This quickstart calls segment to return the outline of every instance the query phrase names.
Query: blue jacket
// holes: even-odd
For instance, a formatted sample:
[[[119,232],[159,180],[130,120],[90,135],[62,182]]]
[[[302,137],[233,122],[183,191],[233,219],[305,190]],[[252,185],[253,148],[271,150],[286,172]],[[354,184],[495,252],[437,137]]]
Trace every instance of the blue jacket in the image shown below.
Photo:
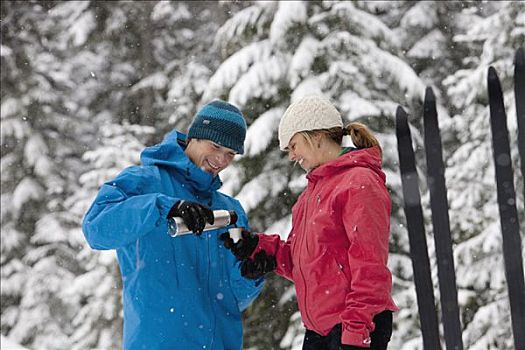
[[[105,183],[84,218],[83,229],[86,238],[93,249],[116,249],[123,282],[124,328],[123,349],[242,349],[242,330],[241,313],[259,294],[263,284],[263,280],[251,281],[240,276],[239,265],[232,253],[224,247],[218,237],[226,228],[208,231],[199,236],[191,234],[177,237],[169,237],[166,217],[171,207],[179,200],[191,200],[216,209],[235,210],[238,215],[237,226],[248,227],[247,217],[238,201],[217,191],[221,184],[220,179],[198,168],[186,155],[177,141],[185,139],[185,135],[172,131],[160,145],[146,148],[141,154],[142,166],[133,166],[126,169],[114,179]]]

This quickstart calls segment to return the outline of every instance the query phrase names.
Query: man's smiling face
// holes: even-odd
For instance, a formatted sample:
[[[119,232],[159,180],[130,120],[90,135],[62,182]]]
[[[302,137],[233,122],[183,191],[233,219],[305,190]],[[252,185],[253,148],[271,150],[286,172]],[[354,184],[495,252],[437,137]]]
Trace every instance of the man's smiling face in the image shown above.
[[[214,176],[231,164],[236,154],[236,152],[230,148],[224,147],[212,141],[203,139],[190,139],[185,152],[192,162],[205,171],[214,175]]]

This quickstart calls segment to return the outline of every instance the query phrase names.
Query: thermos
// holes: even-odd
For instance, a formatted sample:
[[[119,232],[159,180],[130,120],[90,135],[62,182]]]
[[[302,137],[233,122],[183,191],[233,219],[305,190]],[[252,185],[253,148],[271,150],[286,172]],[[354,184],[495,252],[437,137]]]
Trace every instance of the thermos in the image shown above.
[[[213,213],[214,219],[214,223],[212,224],[207,223],[203,231],[206,231],[228,226],[229,225],[234,225],[237,221],[238,217],[235,211],[221,210],[214,210]],[[173,237],[176,237],[192,233],[187,227],[184,223],[182,218],[178,217],[171,217],[168,221],[168,234]]]

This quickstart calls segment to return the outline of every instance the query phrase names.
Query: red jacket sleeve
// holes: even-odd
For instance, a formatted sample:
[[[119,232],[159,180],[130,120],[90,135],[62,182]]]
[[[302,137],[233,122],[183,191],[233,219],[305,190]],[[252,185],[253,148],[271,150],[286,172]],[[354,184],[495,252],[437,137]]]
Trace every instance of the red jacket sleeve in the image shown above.
[[[267,235],[269,234],[258,233],[259,241],[257,246],[250,258],[253,258],[255,254],[262,250],[263,250],[269,255],[275,256],[277,265],[275,272],[280,275],[292,281],[292,276],[293,264],[291,254],[291,245],[290,238],[286,242],[281,240],[279,235],[275,234]],[[292,236],[291,232],[289,237],[293,237]]]
[[[350,290],[345,299],[346,310],[340,315],[343,326],[342,343],[363,347],[363,339],[367,339],[374,328],[373,317],[384,310],[385,305],[389,305],[391,300],[392,276],[387,266],[391,203],[389,194],[382,180],[377,177],[371,170],[362,168],[353,173],[351,183],[358,184],[353,186],[339,196],[337,204],[341,209],[342,220],[350,244],[347,254],[351,275]]]

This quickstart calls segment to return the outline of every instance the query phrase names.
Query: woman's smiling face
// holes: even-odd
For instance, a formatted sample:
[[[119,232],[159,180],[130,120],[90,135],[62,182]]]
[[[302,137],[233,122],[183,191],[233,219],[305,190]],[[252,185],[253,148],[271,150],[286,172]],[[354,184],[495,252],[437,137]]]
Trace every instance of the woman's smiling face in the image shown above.
[[[295,163],[300,165],[307,172],[311,170],[320,165],[319,156],[314,148],[310,142],[300,133],[296,133],[291,139],[286,150],[288,153],[288,157],[290,161],[295,161]]]

